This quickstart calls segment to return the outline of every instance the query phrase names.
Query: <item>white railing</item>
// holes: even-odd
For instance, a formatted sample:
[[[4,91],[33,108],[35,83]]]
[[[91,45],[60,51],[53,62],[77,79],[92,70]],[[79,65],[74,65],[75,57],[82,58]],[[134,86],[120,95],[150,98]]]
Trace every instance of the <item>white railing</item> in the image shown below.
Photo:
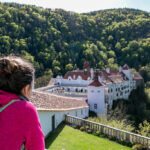
[[[133,144],[141,144],[149,148],[150,148],[150,139],[149,137],[141,136],[141,135],[129,132],[115,128],[109,126],[94,122],[87,120],[72,116],[68,115],[65,116],[65,121],[69,123],[73,123],[73,124],[85,127],[87,126],[94,131],[100,131],[100,132],[109,136],[115,137],[117,139],[121,141],[129,142]]]

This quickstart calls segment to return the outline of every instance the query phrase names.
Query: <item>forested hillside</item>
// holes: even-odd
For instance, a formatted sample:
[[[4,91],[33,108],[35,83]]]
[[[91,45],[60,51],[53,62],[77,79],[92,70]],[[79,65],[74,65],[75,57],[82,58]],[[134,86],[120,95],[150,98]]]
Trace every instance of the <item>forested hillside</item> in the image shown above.
[[[0,55],[6,55],[12,53],[23,56],[33,62],[36,68],[36,78],[45,75],[51,75],[64,74],[68,71],[73,69],[82,68],[84,60],[87,59],[93,68],[102,68],[109,67],[117,69],[118,65],[122,65],[126,63],[131,67],[139,71],[143,74],[145,81],[149,81],[150,77],[150,13],[138,10],[130,9],[117,9],[105,10],[83,14],[80,14],[59,9],[52,10],[50,9],[45,9],[33,6],[14,4],[8,4],[0,3]]]

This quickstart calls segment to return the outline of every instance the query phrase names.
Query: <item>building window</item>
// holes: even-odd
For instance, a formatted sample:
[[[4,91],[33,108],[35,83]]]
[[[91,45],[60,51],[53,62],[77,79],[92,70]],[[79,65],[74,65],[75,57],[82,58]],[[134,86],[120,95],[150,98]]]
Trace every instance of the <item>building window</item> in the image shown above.
[[[77,110],[76,112],[76,117],[77,115]]]
[[[81,108],[81,116],[83,114],[83,110]]]
[[[94,109],[97,109],[97,104],[94,104]]]
[[[118,93],[115,95],[118,96]]]
[[[71,80],[71,77],[68,77],[68,80]]]
[[[100,90],[96,91],[99,93],[100,93]]]
[[[111,88],[111,93],[113,91]]]
[[[94,91],[95,90],[91,90],[92,94]]]

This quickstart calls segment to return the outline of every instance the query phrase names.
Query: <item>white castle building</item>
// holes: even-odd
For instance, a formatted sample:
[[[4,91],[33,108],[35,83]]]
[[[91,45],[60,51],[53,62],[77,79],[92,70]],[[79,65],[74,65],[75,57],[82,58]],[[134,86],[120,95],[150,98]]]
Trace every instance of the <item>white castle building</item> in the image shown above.
[[[111,68],[106,68],[106,70],[96,70],[92,69],[87,61],[85,61],[83,70],[76,70],[67,72],[64,77],[60,76],[57,76],[57,77],[53,85],[53,86],[47,88],[47,92],[62,95],[74,97],[80,97],[88,103],[90,107],[90,109],[98,114],[107,114],[107,110],[112,108],[113,102],[114,101],[118,99],[123,99],[128,100],[128,98],[132,90],[137,88],[137,87],[142,85],[144,82],[142,76],[137,72],[132,72],[132,71],[126,63],[123,67],[119,67],[119,71],[113,70],[109,69]]]

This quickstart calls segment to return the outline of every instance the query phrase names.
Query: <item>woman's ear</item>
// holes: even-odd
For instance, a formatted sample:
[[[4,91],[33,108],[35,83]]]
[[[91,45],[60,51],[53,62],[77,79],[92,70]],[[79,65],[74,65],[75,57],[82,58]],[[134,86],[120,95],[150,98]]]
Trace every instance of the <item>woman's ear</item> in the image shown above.
[[[21,94],[26,97],[29,98],[29,97],[31,93],[31,88],[29,84],[27,85],[21,90]]]

